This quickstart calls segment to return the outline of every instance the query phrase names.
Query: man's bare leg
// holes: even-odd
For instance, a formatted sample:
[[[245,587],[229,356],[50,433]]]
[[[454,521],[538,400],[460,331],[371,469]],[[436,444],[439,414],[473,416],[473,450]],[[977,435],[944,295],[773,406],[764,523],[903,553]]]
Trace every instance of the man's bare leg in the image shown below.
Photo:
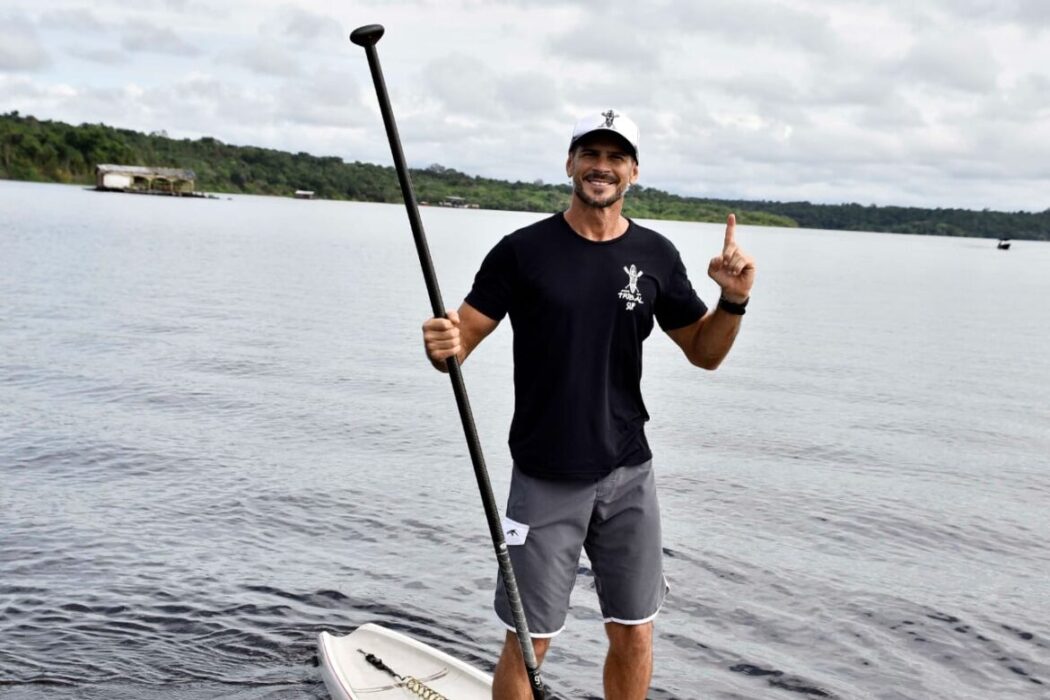
[[[606,700],[646,700],[653,668],[652,650],[653,638],[653,622],[636,625],[627,625],[611,622],[605,625],[610,644],[604,670],[604,687]]]
[[[507,631],[503,649],[494,674],[492,690],[492,699],[497,700],[531,700],[533,696],[528,676],[526,672],[517,634]],[[542,664],[543,659],[550,644],[550,638],[533,638],[533,645],[538,664]]]

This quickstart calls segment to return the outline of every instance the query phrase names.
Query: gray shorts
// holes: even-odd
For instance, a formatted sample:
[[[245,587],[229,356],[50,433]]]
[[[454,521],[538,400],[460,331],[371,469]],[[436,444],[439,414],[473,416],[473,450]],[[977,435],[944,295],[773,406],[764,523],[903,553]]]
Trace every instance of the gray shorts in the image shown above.
[[[636,466],[620,467],[599,482],[555,481],[533,478],[514,467],[504,529],[531,636],[551,637],[563,630],[582,549],[586,549],[593,570],[602,613],[605,623],[642,624],[655,618],[668,590],[663,574],[660,518],[651,461]],[[500,620],[513,632],[513,622],[501,574],[497,582],[494,607]]]

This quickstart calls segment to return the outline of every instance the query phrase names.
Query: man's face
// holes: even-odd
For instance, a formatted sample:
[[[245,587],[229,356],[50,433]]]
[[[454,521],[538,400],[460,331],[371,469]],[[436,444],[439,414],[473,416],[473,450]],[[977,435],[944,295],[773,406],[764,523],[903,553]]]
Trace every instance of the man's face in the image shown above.
[[[584,204],[596,208],[606,208],[620,200],[630,185],[636,183],[638,176],[638,166],[623,140],[614,135],[597,132],[583,138],[570,153],[566,165],[567,175],[572,179],[574,193]]]

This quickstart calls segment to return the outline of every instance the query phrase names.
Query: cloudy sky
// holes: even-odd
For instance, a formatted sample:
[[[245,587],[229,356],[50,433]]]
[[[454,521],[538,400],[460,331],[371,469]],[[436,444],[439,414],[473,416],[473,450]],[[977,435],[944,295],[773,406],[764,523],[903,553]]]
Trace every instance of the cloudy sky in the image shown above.
[[[514,180],[561,182],[567,137],[576,115],[615,107],[640,123],[642,183],[692,196],[983,208],[1038,211],[1050,208],[1050,0],[658,0],[646,3],[622,0],[293,0],[3,0],[0,10],[0,109],[76,123],[97,122],[180,137],[214,136],[220,140],[386,164],[391,163],[363,53],[346,39],[353,27],[378,21],[388,28],[379,48],[408,159],[414,166],[438,163],[475,174]]]

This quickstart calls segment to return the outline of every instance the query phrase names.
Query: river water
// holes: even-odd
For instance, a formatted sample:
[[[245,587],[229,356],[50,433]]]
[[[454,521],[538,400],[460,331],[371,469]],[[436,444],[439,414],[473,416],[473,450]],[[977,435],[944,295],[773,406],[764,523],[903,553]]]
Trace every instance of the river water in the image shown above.
[[[418,328],[429,309],[402,206],[247,197],[189,201],[91,192],[77,187],[0,182],[0,696],[6,698],[323,698],[314,637],[322,629],[343,633],[369,620],[397,628],[491,671],[502,634],[490,610],[495,564],[450,388],[423,358]],[[673,591],[658,621],[652,698],[1032,699],[1050,697],[1050,246],[1023,240],[1001,253],[991,240],[739,227],[740,243],[758,258],[759,280],[737,347],[714,374],[692,368],[659,330],[646,344],[645,392],[665,525],[666,569]],[[538,215],[427,208],[423,212],[447,304],[458,305],[482,256],[499,237]],[[464,369],[497,495],[502,502],[509,476],[506,434],[512,407],[509,324],[504,323],[474,354]],[[548,655],[544,676],[562,698],[600,698],[604,635],[585,560],[568,624]],[[712,302],[716,292],[702,272],[721,244],[721,225],[652,223],[676,242],[702,296]]]

